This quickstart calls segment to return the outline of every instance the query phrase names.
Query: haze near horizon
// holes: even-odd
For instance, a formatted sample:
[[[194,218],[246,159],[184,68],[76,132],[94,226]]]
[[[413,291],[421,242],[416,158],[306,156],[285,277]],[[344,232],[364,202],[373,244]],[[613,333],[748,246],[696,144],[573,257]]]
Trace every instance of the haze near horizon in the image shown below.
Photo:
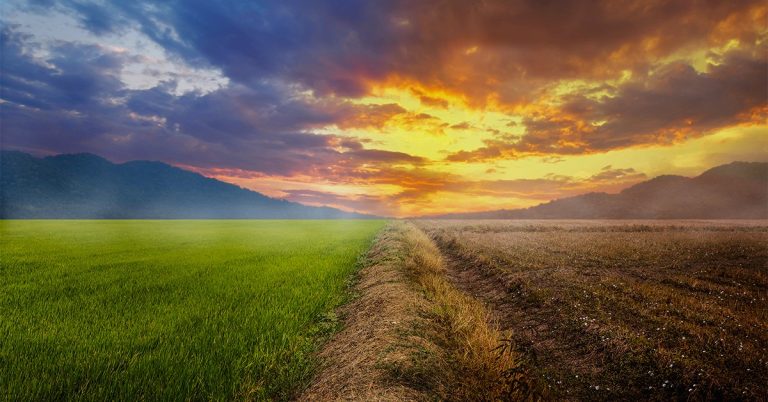
[[[663,174],[695,176],[712,167],[734,161],[766,161],[768,153],[768,25],[768,5],[759,1],[699,2],[605,2],[462,1],[310,2],[265,3],[190,1],[81,2],[12,0],[1,4],[2,78],[0,85],[1,148],[41,155],[90,152],[114,161],[157,160],[288,201],[385,216],[407,216],[524,208],[552,200],[592,192],[616,192]]]

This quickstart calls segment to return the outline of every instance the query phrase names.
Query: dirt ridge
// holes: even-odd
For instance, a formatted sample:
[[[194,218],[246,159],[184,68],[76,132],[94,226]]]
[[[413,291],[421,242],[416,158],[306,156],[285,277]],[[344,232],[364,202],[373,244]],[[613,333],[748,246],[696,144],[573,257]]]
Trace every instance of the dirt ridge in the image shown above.
[[[527,372],[515,348],[508,342],[509,334],[498,331],[493,319],[481,303],[453,286],[447,277],[446,264],[436,245],[423,231],[410,222],[394,221],[383,230],[372,248],[355,288],[359,296],[340,311],[344,318],[344,328],[324,346],[317,356],[325,363],[308,388],[299,396],[298,400],[403,400],[453,400],[457,401],[540,400],[540,391]]]
[[[401,344],[402,333],[406,332],[411,324],[419,319],[416,312],[423,301],[418,292],[408,285],[406,276],[400,267],[403,253],[402,228],[397,225],[389,224],[377,237],[367,255],[353,287],[354,298],[351,302],[341,307],[338,313],[342,318],[343,328],[321,348],[318,357],[323,363],[309,386],[296,399],[302,401],[332,401],[349,400],[382,401],[417,401],[428,400],[424,392],[392,380],[387,367],[404,363],[408,358],[407,352]]]

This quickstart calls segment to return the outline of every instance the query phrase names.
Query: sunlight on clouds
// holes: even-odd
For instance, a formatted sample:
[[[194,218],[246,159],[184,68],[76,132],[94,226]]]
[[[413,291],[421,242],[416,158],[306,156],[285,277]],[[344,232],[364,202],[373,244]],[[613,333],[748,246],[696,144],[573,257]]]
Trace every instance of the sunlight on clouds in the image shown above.
[[[714,165],[735,160],[752,161],[764,161],[768,152],[768,125],[753,127],[739,127],[724,129],[712,135],[669,146],[657,146],[639,147],[594,154],[562,157],[555,163],[546,163],[544,158],[529,158],[511,161],[499,161],[494,164],[505,172],[504,178],[521,178],[544,175],[548,173],[584,176],[591,174],[606,165],[619,163],[624,167],[632,167],[652,177],[656,175],[667,174],[696,175]],[[480,164],[471,170],[467,170],[467,174],[473,174],[485,168],[486,164]]]
[[[463,99],[451,95],[446,92],[416,88],[387,87],[375,89],[372,95],[351,101],[356,104],[369,105],[395,104],[405,109],[406,113],[393,117],[384,123],[380,130],[363,129],[359,130],[352,129],[346,130],[327,128],[331,133],[358,138],[364,138],[387,150],[403,152],[436,160],[443,159],[446,154],[469,148],[481,147],[483,139],[492,138],[494,133],[521,133],[522,128],[509,125],[516,121],[515,117],[497,111],[472,109],[466,106]],[[425,97],[446,101],[445,107],[423,102],[420,98]]]
[[[281,5],[228,2],[100,2],[84,8],[80,2],[58,1],[36,4],[13,0],[0,4],[7,36],[8,88],[0,101],[8,111],[6,142],[16,149],[44,149],[48,152],[94,152],[115,160],[158,159],[276,197],[309,204],[394,216],[524,207],[589,191],[614,192],[659,174],[695,175],[712,166],[737,160],[766,160],[768,146],[766,54],[768,6],[758,1],[712,3],[710,8],[684,2],[672,6],[655,2],[561,2],[556,6],[491,0],[483,3],[375,2],[348,7],[334,2],[289,3]]]

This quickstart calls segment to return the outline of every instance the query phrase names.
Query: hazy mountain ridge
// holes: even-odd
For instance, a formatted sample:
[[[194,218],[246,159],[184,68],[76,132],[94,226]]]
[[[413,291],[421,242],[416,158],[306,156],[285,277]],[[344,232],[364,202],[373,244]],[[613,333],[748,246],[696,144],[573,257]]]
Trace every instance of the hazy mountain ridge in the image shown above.
[[[591,193],[555,200],[525,209],[487,211],[483,212],[434,215],[428,218],[465,219],[768,219],[768,162],[734,162],[709,169],[697,177],[690,178],[681,176],[663,175],[630,187],[617,194]]]
[[[7,218],[179,218],[307,218],[369,218],[373,216],[346,212],[328,207],[313,207],[268,197],[253,191],[159,162],[135,161],[116,164],[93,154],[65,154],[40,158],[18,151],[0,151],[0,218]]]

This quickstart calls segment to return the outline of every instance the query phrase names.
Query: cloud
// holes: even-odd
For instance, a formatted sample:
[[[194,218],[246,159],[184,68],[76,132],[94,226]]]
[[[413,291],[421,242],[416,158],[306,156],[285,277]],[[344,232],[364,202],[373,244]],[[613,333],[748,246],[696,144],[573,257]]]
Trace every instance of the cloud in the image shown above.
[[[260,94],[266,83],[309,89],[315,98],[334,103],[331,95],[358,97],[366,95],[373,84],[387,82],[394,77],[459,94],[476,103],[495,99],[503,104],[535,101],[554,81],[568,79],[598,80],[616,78],[628,71],[643,76],[656,60],[694,46],[720,44],[736,39],[748,44],[757,39],[768,8],[761,1],[735,1],[700,4],[696,2],[665,3],[592,1],[564,1],[554,5],[546,2],[492,0],[484,2],[444,1],[422,2],[400,1],[367,3],[298,1],[270,4],[194,0],[163,2],[149,0],[103,3],[62,0],[45,7],[75,15],[83,28],[97,34],[138,29],[169,52],[195,66],[216,67],[239,86]],[[553,152],[574,153],[594,144],[568,143],[552,144],[552,132],[572,129],[579,122],[545,113],[528,117],[529,136],[518,148],[536,150],[550,148]],[[338,123],[341,128],[379,128],[401,112],[392,104],[357,108],[359,112],[341,116],[303,115],[317,125]],[[445,108],[448,101],[412,88],[423,104]],[[610,148],[611,140],[621,147],[623,136],[613,136],[607,126],[600,146]],[[302,108],[297,101],[295,113],[315,113],[316,107]],[[572,99],[570,107],[595,101]],[[605,113],[610,114],[610,102],[605,102]],[[485,152],[491,157],[498,152]]]
[[[562,175],[546,175],[542,178],[534,179],[492,180],[469,181],[455,184],[448,187],[448,190],[478,195],[491,196],[502,198],[509,197],[542,200],[548,200],[566,197],[592,191],[615,192],[631,185],[647,179],[646,175],[631,168],[614,169],[610,166],[606,166],[599,172],[591,176],[584,178]]]
[[[610,94],[598,97],[575,93],[564,96],[562,105],[533,112],[524,117],[525,134],[520,138],[484,140],[486,146],[470,151],[459,151],[448,156],[446,160],[457,162],[476,162],[500,159],[513,159],[529,155],[568,155],[601,152],[641,145],[670,144],[708,134],[718,129],[744,123],[764,122],[768,103],[768,61],[763,56],[767,49],[763,46],[751,52],[731,51],[721,56],[718,64],[710,64],[707,72],[699,72],[689,65],[677,62],[660,65],[647,76],[635,79],[617,87]]]
[[[132,24],[169,51],[193,63],[220,67],[230,79],[246,84],[266,78],[299,83],[318,93],[357,97],[365,95],[371,84],[396,76],[447,88],[477,99],[485,99],[490,91],[498,93],[501,100],[514,101],[527,97],[530,86],[546,85],[552,79],[589,77],[603,79],[621,74],[626,69],[641,71],[651,58],[660,58],[690,46],[718,44],[736,38],[745,43],[755,39],[765,16],[766,5],[760,1],[686,2],[656,2],[566,1],[556,2],[491,0],[483,2],[449,1],[332,2],[294,1],[268,4],[202,0],[87,3],[62,0],[58,7],[78,16],[84,27],[95,33],[118,31]],[[426,104],[445,105],[441,100],[424,94],[420,99]]]
[[[463,122],[451,125],[450,128],[460,130],[466,130],[472,128],[472,125],[468,122],[464,121],[466,122]]]
[[[34,46],[30,37],[16,33],[10,26],[2,29],[3,75],[0,96],[4,101],[1,114],[3,125],[3,146],[48,152],[94,152],[116,160],[139,159],[157,159],[188,166],[240,168],[264,173],[285,175],[322,169],[339,164],[347,166],[390,164],[424,164],[426,159],[398,152],[367,148],[359,140],[314,132],[316,128],[334,124],[378,108],[400,113],[400,108],[385,105],[361,107],[339,99],[321,99],[296,95],[291,87],[266,81],[248,86],[233,85],[205,94],[192,92],[179,96],[172,92],[173,82],[145,90],[128,90],[117,76],[127,61],[124,53],[107,48],[64,42],[52,47],[50,56],[44,59],[36,58],[28,49]]]
[[[67,3],[75,12],[78,17],[81,24],[84,28],[93,33],[98,35],[107,33],[111,31],[118,25],[122,23],[117,20],[115,15],[104,4],[88,3],[73,1]]]
[[[430,114],[411,112],[396,104],[357,104],[345,102],[340,104],[336,104],[326,111],[333,117],[331,123],[342,130],[351,129],[367,129],[385,133],[391,129],[407,130],[413,132],[419,132],[429,134],[440,135],[444,134],[444,130],[448,125],[439,118]]]
[[[283,190],[286,194],[285,199],[307,205],[311,205],[322,206],[329,205],[349,211],[356,212],[364,211],[383,216],[388,216],[393,210],[386,205],[382,205],[385,201],[385,197],[365,194],[341,194],[312,190],[300,189],[298,190]]]
[[[372,128],[381,130],[389,122],[395,117],[408,112],[402,107],[393,103],[378,105],[380,104],[363,105],[348,105],[340,117],[334,122],[338,127],[343,129],[354,128]]]
[[[638,181],[646,178],[646,175],[638,172],[634,168],[614,169],[609,165],[602,168],[602,170],[589,178],[589,181],[594,183],[599,182],[614,182],[618,180],[631,181]]]
[[[325,194],[290,190],[289,197],[377,211],[427,208],[442,197],[466,196],[538,200],[593,189],[615,189],[644,177],[630,168],[607,168],[589,177],[549,176],[508,181],[459,176],[451,162],[483,162],[533,157],[562,170],[556,163],[575,155],[601,153],[631,147],[673,144],[740,124],[765,123],[767,95],[765,28],[768,6],[758,0],[700,2],[487,0],[482,2],[452,0],[371,2],[291,0],[282,2],[236,2],[220,0],[122,1],[52,0],[28,2],[14,0],[18,10],[2,28],[2,146],[54,153],[91,151],[115,160],[156,159],[204,171],[227,170],[243,177],[276,178],[352,186],[359,190]],[[60,19],[65,14],[81,31],[58,39],[19,33],[25,17]],[[447,146],[471,145],[436,162],[424,156]],[[148,54],[131,42],[138,37],[154,46]],[[362,195],[368,188],[387,189],[387,195]],[[77,39],[84,32],[92,35],[87,42]],[[400,144],[403,138],[414,139],[413,144]],[[475,170],[491,172],[494,164]],[[101,45],[96,38],[111,38]]]
[[[354,211],[373,211],[379,214],[418,215],[426,213],[420,208],[428,208],[435,197],[445,201],[461,197],[489,197],[501,200],[514,200],[525,199],[540,202],[577,195],[592,191],[615,192],[647,179],[646,175],[631,168],[614,168],[608,166],[593,175],[585,178],[560,175],[548,175],[535,179],[491,180],[474,180],[454,175],[448,175],[423,169],[382,169],[357,175],[348,172],[337,178],[344,184],[360,182],[367,186],[377,184],[399,184],[402,190],[388,194],[338,193],[330,191],[306,190],[284,190],[286,199],[316,205],[330,205]],[[515,209],[516,205],[511,202],[504,207]]]
[[[449,107],[450,103],[446,100],[441,98],[436,97],[427,95],[427,94],[420,90],[415,88],[411,88],[411,92],[418,97],[419,101],[424,105],[433,107],[442,108],[444,109]]]

